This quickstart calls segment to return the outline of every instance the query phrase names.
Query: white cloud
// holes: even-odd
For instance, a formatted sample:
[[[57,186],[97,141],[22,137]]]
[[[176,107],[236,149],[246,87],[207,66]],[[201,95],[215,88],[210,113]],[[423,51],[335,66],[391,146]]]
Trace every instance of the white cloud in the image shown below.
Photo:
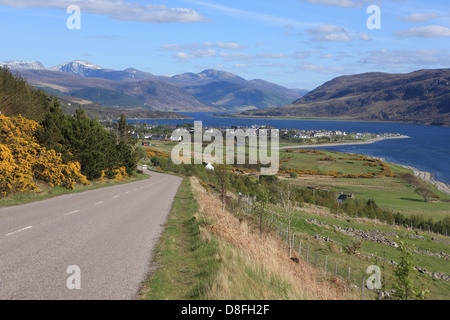
[[[359,39],[365,41],[371,40],[370,36],[364,33],[362,34],[355,32],[349,31],[344,28],[335,25],[329,24],[324,24],[311,28],[304,30],[309,34],[313,36],[312,40],[317,41],[347,42],[354,41],[352,40]]]
[[[355,5],[352,0],[299,0],[303,2],[308,2],[312,4],[322,4],[328,6],[350,7],[354,7]]]
[[[316,27],[306,29],[305,31],[310,34],[314,35],[318,35],[334,33],[340,33],[345,32],[345,29],[341,27],[330,24],[323,24]]]
[[[135,21],[151,23],[185,22],[193,22],[210,21],[205,17],[201,16],[199,13],[192,9],[184,8],[169,8],[164,5],[158,5],[142,4],[135,2],[130,2],[123,0],[77,0],[79,1],[71,0],[0,0],[0,4],[17,8],[53,8],[62,10],[66,10],[71,5],[78,5],[82,12],[94,14],[105,15],[115,20],[130,21]]]
[[[450,35],[450,29],[446,27],[435,25],[430,25],[428,26],[420,27],[402,31],[395,32],[394,35],[398,36],[399,37],[421,37],[425,38],[438,37],[449,37]]]
[[[372,38],[368,35],[369,34],[363,33],[359,35],[360,40],[366,41],[370,41],[371,39]]]
[[[207,42],[203,44],[206,47],[214,47],[223,49],[234,50],[241,50],[247,48],[247,46],[240,45],[235,43],[225,43],[221,42],[213,43]]]
[[[193,55],[188,54],[184,52],[179,52],[174,55],[175,57],[176,58],[180,60],[187,60],[195,58],[195,56]]]
[[[396,19],[399,20],[414,23],[423,23],[431,19],[439,18],[440,16],[437,14],[432,14],[415,13],[405,17],[400,18]]]
[[[262,58],[275,59],[284,59],[288,58],[288,56],[284,54],[268,53],[258,53],[257,56]]]
[[[385,48],[380,50],[369,51],[366,56],[359,60],[360,63],[377,65],[381,68],[388,65],[395,65],[401,67],[408,66],[412,66],[415,68],[430,68],[445,67],[450,65],[450,53],[446,50],[429,49],[411,50],[395,50],[391,51]]]
[[[218,42],[214,43],[210,42],[206,42],[201,44],[197,43],[179,44],[164,44],[160,46],[162,50],[169,51],[194,50],[206,49],[211,48],[217,48],[229,50],[241,50],[247,48],[247,46],[241,45],[234,43],[228,43]]]
[[[354,40],[354,38],[346,33],[331,33],[333,34],[329,34],[314,38],[316,39],[314,40],[325,41],[344,42],[348,42]]]
[[[321,51],[314,50],[311,50],[307,51],[299,51],[294,53],[292,57],[293,59],[302,60],[309,58],[312,54],[319,54],[320,52]]]
[[[184,52],[179,52],[175,53],[174,57],[179,60],[184,60],[184,61],[192,59],[200,58],[205,57],[212,57],[217,55],[217,54],[216,50],[212,49],[199,49],[188,53]]]
[[[304,63],[298,67],[299,69],[304,71],[308,71],[325,74],[340,74],[346,70],[344,67],[337,66],[333,67],[321,65],[306,63]]]
[[[252,56],[248,54],[244,53],[232,52],[234,53],[224,52],[220,52],[219,55],[224,58],[228,61],[237,60],[247,60],[252,58]]]
[[[257,20],[269,25],[276,25],[284,27],[284,26],[289,25],[293,27],[300,27],[311,26],[312,24],[289,18],[277,16],[270,14],[263,13],[245,10],[235,8],[217,4],[211,3],[205,1],[199,0],[189,0],[189,2],[199,5],[211,8],[215,10],[219,11],[223,14],[226,14],[232,16],[239,17],[243,18],[247,20]]]

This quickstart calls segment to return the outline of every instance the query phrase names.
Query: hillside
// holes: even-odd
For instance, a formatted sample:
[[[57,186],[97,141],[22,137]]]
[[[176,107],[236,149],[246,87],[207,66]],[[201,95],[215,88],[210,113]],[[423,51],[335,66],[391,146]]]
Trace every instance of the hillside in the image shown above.
[[[439,125],[450,125],[450,69],[436,69],[434,70],[421,70],[405,74],[369,73],[338,77],[322,85],[291,104],[275,110],[257,110],[244,112],[243,115],[252,116],[283,116],[325,118],[336,117],[341,119],[387,121],[406,122]]]
[[[43,120],[45,113],[49,111],[51,106],[53,103],[46,93],[41,90],[34,89],[27,85],[26,81],[24,79],[15,77],[9,72],[7,68],[0,67],[0,113],[7,116],[16,116],[21,115],[29,119],[37,121]]]
[[[54,90],[50,93],[60,96],[68,96],[82,99],[97,103],[106,107],[141,108],[156,111],[171,111],[182,109],[185,111],[209,111],[212,109],[202,104],[193,96],[189,93],[179,88],[161,81],[152,80],[136,81],[118,81],[99,78],[93,78],[76,75],[71,73],[47,70],[21,70],[17,72],[23,77],[26,78],[31,85],[48,91],[48,87]]]
[[[185,90],[191,93],[200,101],[205,104],[213,106],[229,108],[229,109],[238,108],[243,106],[257,108],[276,108],[277,106],[286,104],[292,101],[282,95],[278,95],[272,92],[224,81],[222,82],[215,82],[205,85],[184,87]]]

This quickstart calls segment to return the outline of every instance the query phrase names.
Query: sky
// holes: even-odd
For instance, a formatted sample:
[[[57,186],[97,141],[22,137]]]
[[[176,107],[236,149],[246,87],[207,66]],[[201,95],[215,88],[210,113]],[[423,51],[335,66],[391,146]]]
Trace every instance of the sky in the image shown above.
[[[157,75],[173,75],[188,72],[198,73],[206,69],[216,69],[234,73],[246,79],[262,79],[288,87],[311,90],[338,76],[370,72],[405,73],[421,69],[450,68],[450,0],[226,0],[149,0],[0,0],[0,28],[2,36],[0,48],[0,61],[18,60],[39,61],[47,68],[73,60],[86,60],[108,69],[120,70],[134,68]],[[79,12],[72,10],[74,5]]]

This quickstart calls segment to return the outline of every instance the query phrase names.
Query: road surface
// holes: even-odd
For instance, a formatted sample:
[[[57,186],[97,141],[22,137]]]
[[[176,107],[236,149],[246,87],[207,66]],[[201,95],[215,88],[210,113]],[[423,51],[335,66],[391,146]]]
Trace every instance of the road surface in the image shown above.
[[[136,298],[142,282],[148,273],[154,247],[160,235],[169,212],[175,195],[182,179],[174,176],[148,172],[153,177],[142,181],[57,197],[28,204],[0,209],[0,299],[79,300],[123,300]]]

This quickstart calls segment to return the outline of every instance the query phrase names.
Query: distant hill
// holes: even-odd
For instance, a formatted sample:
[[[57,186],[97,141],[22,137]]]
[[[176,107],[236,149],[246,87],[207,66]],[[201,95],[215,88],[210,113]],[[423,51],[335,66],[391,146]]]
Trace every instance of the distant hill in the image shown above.
[[[83,99],[109,107],[143,108],[153,110],[176,111],[210,111],[239,110],[253,108],[271,108],[280,107],[290,103],[302,96],[302,91],[295,89],[289,89],[260,79],[248,80],[231,73],[212,69],[205,70],[197,74],[193,73],[187,73],[170,77],[160,76],[130,68],[121,71],[106,69],[87,61],[78,60],[69,62],[47,69],[39,62],[13,61],[4,62],[3,65],[7,66],[24,77],[34,86],[60,96],[64,95]],[[213,84],[222,83],[224,87]],[[212,88],[216,92],[209,92]]]
[[[201,101],[207,104],[227,109],[235,107],[251,107],[259,109],[272,108],[280,107],[290,103],[304,95],[296,89],[289,89],[284,87],[261,79],[247,80],[234,74],[227,72],[210,69],[197,73],[187,73],[167,78],[159,78],[159,79],[180,87],[190,92]]]
[[[270,91],[262,90],[252,87],[223,81],[221,82],[214,82],[204,85],[183,87],[185,90],[193,94],[200,102],[213,106],[219,106],[231,109],[238,108],[244,106],[258,108],[275,108],[278,106],[290,103],[292,100],[283,96]]]
[[[391,121],[450,126],[450,69],[436,69],[434,70],[421,70],[405,74],[369,73],[338,77],[325,83],[289,105],[277,109],[267,110],[251,110],[241,114],[249,116],[283,116],[325,118],[335,117],[341,119]]]
[[[60,96],[65,96],[78,98],[86,100],[109,107],[122,108],[140,108],[157,111],[174,111],[178,110],[189,111],[210,111],[214,109],[201,103],[193,96],[188,92],[177,87],[164,82],[155,80],[133,81],[117,81],[100,78],[84,77],[71,73],[47,70],[20,70],[18,73],[23,77],[27,79],[30,84],[38,88],[42,88],[50,93]]]

